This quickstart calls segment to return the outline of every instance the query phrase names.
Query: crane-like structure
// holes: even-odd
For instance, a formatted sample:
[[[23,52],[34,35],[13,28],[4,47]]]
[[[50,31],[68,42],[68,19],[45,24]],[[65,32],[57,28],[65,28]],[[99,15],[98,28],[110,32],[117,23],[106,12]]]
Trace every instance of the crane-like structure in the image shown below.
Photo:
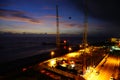
[[[83,39],[83,44],[84,50],[85,50],[86,50],[87,45],[88,46],[87,38],[88,28],[88,0],[85,0],[84,4],[83,8],[84,6],[84,26]],[[87,51],[84,51],[83,55],[83,73],[85,73],[87,68],[86,56],[86,52]]]
[[[56,38],[56,44],[58,50],[60,46],[60,39],[59,26],[59,18],[58,9],[58,5],[56,5],[56,28],[57,26],[56,31],[56,35],[57,33]]]

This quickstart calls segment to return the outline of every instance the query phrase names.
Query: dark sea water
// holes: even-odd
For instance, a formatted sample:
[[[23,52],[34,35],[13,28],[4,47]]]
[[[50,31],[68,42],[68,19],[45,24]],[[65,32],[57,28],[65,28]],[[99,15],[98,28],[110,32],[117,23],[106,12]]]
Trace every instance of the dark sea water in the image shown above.
[[[0,63],[3,62],[13,61],[14,60],[23,58],[32,56],[36,55],[41,54],[44,52],[45,52],[55,49],[55,45],[43,45],[42,43],[47,41],[52,42],[53,42],[55,41],[50,38],[42,37],[15,37],[11,36],[13,37],[1,37],[0,42]]]
[[[43,54],[43,52],[47,52],[55,49],[56,47],[56,45],[45,45],[42,43],[55,43],[56,41],[56,37],[54,36],[0,36],[0,63],[6,62],[13,61],[17,59],[20,59],[36,55]],[[81,44],[82,42],[82,37],[74,36],[71,36],[67,37],[61,37],[61,40],[67,40],[67,42],[71,45]],[[100,40],[101,39],[95,38],[90,38],[88,39],[90,43]]]

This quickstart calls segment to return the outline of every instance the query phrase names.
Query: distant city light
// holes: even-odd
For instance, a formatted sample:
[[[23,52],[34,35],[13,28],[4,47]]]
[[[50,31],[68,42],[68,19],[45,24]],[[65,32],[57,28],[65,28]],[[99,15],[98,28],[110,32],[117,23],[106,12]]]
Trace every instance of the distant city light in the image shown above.
[[[112,46],[112,50],[120,50],[120,48],[117,46]]]
[[[70,52],[72,49],[71,47],[68,48]]]
[[[55,53],[54,51],[51,51],[51,57],[52,59]]]
[[[23,68],[22,70],[24,73],[27,69],[28,68]]]
[[[64,44],[68,43],[66,42],[68,41],[64,40]]]

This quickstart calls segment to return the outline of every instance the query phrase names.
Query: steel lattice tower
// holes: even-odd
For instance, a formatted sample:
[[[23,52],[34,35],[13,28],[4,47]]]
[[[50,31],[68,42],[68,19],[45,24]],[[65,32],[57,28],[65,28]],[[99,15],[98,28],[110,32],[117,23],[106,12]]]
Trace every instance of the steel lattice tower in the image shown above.
[[[88,27],[88,0],[85,0],[84,5],[84,26],[83,39],[83,44],[84,50],[87,50],[86,49],[86,48],[88,45],[87,39]],[[83,60],[83,73],[85,73],[87,68],[86,55],[86,51],[83,52],[85,53],[82,55],[84,55]]]
[[[85,49],[88,43],[87,40],[88,27],[88,0],[85,0],[84,7],[84,26],[83,39],[83,45]]]
[[[56,5],[56,28],[57,26],[56,30],[57,28],[56,32],[57,36],[56,34],[56,41],[57,49],[59,49],[60,45],[60,39],[59,26],[59,20],[58,9],[58,5]]]

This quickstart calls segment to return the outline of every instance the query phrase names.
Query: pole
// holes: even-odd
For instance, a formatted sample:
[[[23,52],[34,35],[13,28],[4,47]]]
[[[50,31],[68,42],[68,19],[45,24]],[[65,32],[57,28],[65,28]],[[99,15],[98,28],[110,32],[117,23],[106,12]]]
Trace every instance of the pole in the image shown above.
[[[57,49],[59,49],[60,45],[60,41],[59,28],[59,22],[58,9],[58,5],[56,5],[56,25],[57,29],[56,32],[57,30],[56,34],[57,33],[56,37],[56,41]]]
[[[84,9],[84,26],[83,39],[83,46],[86,47],[87,45],[87,38],[88,26],[88,0],[85,0]]]
[[[83,74],[85,74],[87,68],[87,64],[86,57],[87,57],[86,54],[86,50],[85,52],[87,45],[88,47],[87,42],[87,36],[88,22],[88,0],[85,0],[84,5],[84,27],[83,40],[84,53],[83,54]]]

